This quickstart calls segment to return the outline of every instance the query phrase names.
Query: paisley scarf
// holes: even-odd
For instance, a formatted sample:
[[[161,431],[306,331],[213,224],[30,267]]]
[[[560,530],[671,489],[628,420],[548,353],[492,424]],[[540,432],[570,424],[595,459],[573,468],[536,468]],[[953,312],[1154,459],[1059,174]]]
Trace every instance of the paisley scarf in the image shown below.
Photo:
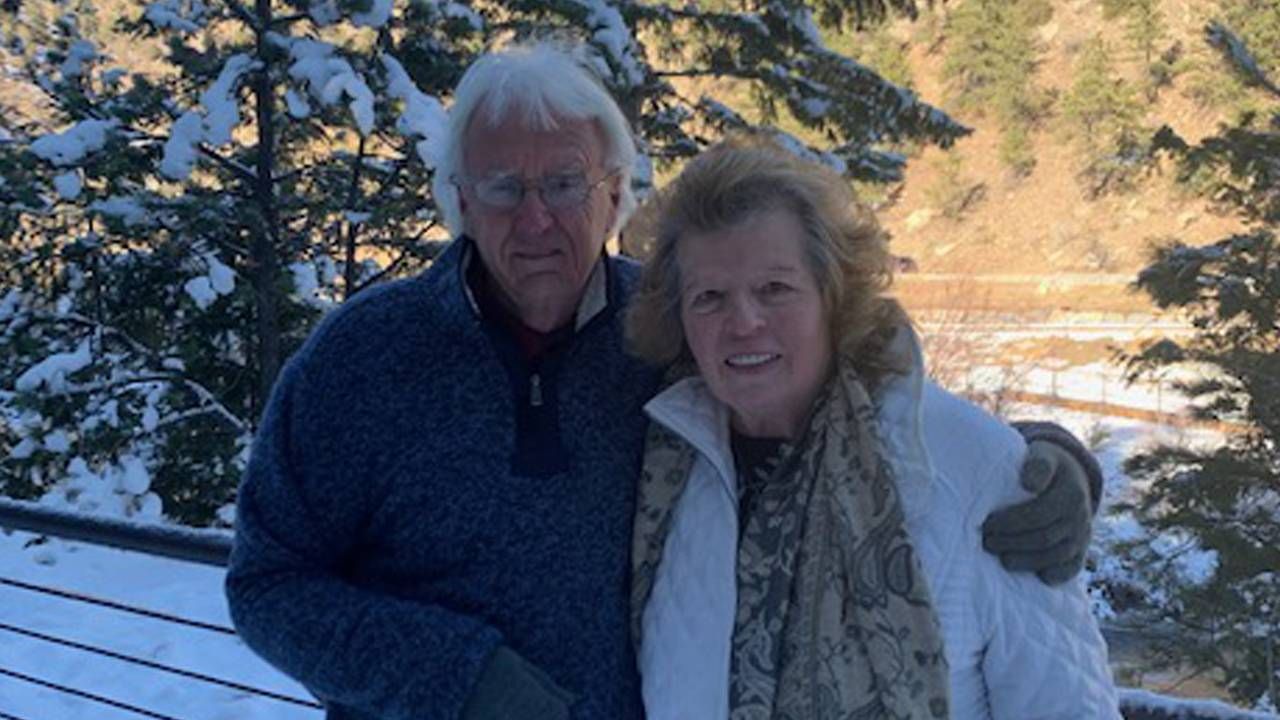
[[[877,433],[876,410],[860,377],[850,364],[842,360],[813,407],[805,432],[794,447],[783,446],[781,461],[761,489],[742,525],[737,558],[737,612],[732,643],[730,694],[730,720],[905,720],[947,718],[949,680],[940,629],[923,573],[909,536],[889,460]],[[664,513],[645,501],[646,489],[680,488],[692,467],[693,449],[655,422],[647,444],[637,528],[637,553],[653,560],[665,533]],[[633,601],[643,607],[653,569],[641,561]]]

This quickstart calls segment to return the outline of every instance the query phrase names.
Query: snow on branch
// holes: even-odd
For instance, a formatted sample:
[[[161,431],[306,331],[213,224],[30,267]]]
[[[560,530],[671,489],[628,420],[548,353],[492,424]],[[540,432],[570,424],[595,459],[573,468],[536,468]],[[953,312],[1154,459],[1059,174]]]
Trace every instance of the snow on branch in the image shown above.
[[[349,18],[355,26],[372,28],[376,29],[384,27],[390,20],[393,8],[393,0],[369,0],[369,7],[365,10],[352,13]],[[342,10],[336,0],[312,0],[306,4],[307,15],[316,26],[321,27],[333,26],[343,19]]]
[[[67,386],[66,377],[91,365],[93,359],[88,339],[82,341],[74,351],[53,354],[29,368],[16,379],[14,389],[18,392],[29,393],[38,391],[42,386],[53,392],[62,392]]]
[[[349,106],[361,135],[366,136],[372,132],[375,118],[374,109],[374,97],[363,77],[355,71],[347,60],[334,56],[335,46],[329,43],[305,38],[291,38],[273,34],[271,40],[281,47],[288,48],[292,61],[287,73],[295,80],[306,83],[312,96],[325,105],[332,105],[338,102],[344,94],[350,99]]]
[[[43,387],[50,392],[70,394],[88,394],[116,388],[155,382],[162,382],[185,387],[199,399],[202,408],[219,416],[240,433],[248,432],[248,424],[218,399],[216,395],[202,384],[184,375],[181,365],[165,361],[159,354],[121,330],[76,313],[56,314],[38,312],[27,315],[34,321],[58,324],[68,323],[92,329],[94,336],[108,335],[121,341],[133,352],[141,357],[144,363],[163,366],[164,370],[130,374],[116,373],[109,380],[81,383],[68,382],[67,377],[89,366],[93,361],[89,340],[83,339],[75,351],[54,354],[25,371],[15,382],[15,391],[26,393],[37,392]],[[216,257],[210,264],[210,276],[231,274],[231,270],[219,262],[215,267]],[[223,277],[218,283],[234,282],[231,278]]]
[[[165,142],[162,159],[159,169],[162,174],[173,180],[184,180],[190,175],[198,155],[197,148],[203,137],[203,119],[197,111],[186,111],[171,127],[170,137]]]
[[[262,63],[241,52],[228,58],[215,82],[201,94],[201,103],[204,107],[204,114],[190,109],[174,122],[169,137],[165,142],[163,158],[160,165],[160,173],[173,180],[185,180],[191,173],[203,142],[219,146],[230,143],[233,131],[240,118],[236,94],[241,78],[247,73],[261,69]]]
[[[586,11],[586,24],[592,33],[591,40],[597,46],[604,49],[613,66],[619,68],[622,75],[621,80],[625,86],[634,87],[642,85],[644,81],[643,65],[637,58],[637,48],[630,29],[617,8],[602,0],[574,0],[575,3]],[[614,74],[606,68],[598,68],[602,77],[608,77]]]
[[[92,119],[79,122],[63,132],[43,136],[32,142],[30,149],[37,156],[59,167],[78,165],[89,155],[103,148],[108,140],[108,134],[118,127],[119,123],[116,119],[107,120]]]
[[[54,176],[53,183],[56,191],[61,198],[65,200],[74,200],[79,196],[83,187],[83,174],[78,169]]]
[[[771,134],[775,141],[781,146],[793,154],[807,161],[822,164],[843,175],[848,168],[844,160],[832,153],[816,151],[791,134],[780,130],[774,129]]]
[[[82,39],[74,41],[68,49],[66,58],[59,69],[66,81],[81,76],[84,64],[98,58],[96,47],[90,42]]]
[[[239,433],[248,433],[248,425],[217,399],[212,392],[199,383],[176,373],[162,373],[150,372],[128,373],[117,371],[108,379],[81,383],[65,382],[60,375],[55,377],[60,384],[50,386],[50,390],[69,396],[109,393],[115,396],[116,391],[141,389],[154,390],[157,383],[174,387],[184,387],[195,395],[200,403],[197,407],[188,410],[192,417],[209,414],[218,415]],[[144,417],[143,429],[149,432],[162,424],[171,424],[187,417],[180,414],[163,418],[156,414],[149,419]]]
[[[371,0],[370,8],[366,11],[353,13],[350,18],[354,25],[361,27],[380,28],[389,21],[392,9],[392,0]]]
[[[434,168],[443,152],[446,133],[447,119],[443,106],[438,99],[422,92],[414,83],[399,61],[389,54],[384,54],[380,58],[387,75],[388,92],[404,104],[396,126],[401,134],[410,139],[418,138],[416,149],[421,160],[429,168]]]
[[[437,0],[436,10],[445,17],[465,20],[471,28],[477,32],[483,30],[485,25],[483,17],[469,6],[452,0],[446,0],[442,3]]]
[[[706,95],[702,95],[699,99],[697,106],[712,121],[722,128],[742,130],[750,127],[749,123],[737,112],[728,106]]]
[[[238,105],[236,101],[236,90],[241,77],[248,72],[259,70],[262,66],[261,62],[254,60],[242,52],[228,58],[216,81],[201,94],[201,102],[205,109],[204,127],[206,140],[215,145],[225,145],[231,141],[231,133],[239,119]]]
[[[88,209],[119,220],[129,227],[144,226],[150,226],[154,224],[154,219],[146,209],[135,197],[127,196],[113,196],[102,200],[95,201],[89,205]]]
[[[205,310],[221,296],[230,295],[235,289],[235,274],[233,270],[222,262],[213,253],[206,253],[202,258],[208,271],[191,278],[183,285],[183,290],[196,304],[201,310]]]
[[[317,26],[324,27],[337,23],[341,18],[341,13],[338,8],[335,0],[313,0],[308,4],[307,11],[308,15]]]
[[[149,4],[144,12],[144,19],[157,29],[170,29],[186,34],[193,33],[202,29],[207,21],[205,16],[207,9],[202,0],[161,0]]]

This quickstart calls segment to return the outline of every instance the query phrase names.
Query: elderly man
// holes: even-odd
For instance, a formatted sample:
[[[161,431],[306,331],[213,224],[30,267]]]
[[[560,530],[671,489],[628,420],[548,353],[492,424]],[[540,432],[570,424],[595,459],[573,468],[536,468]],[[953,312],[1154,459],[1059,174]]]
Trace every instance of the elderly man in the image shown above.
[[[516,47],[478,59],[456,89],[447,156],[437,173],[434,196],[458,238],[422,276],[369,290],[326,318],[281,374],[259,432],[238,501],[237,538],[226,585],[232,616],[247,644],[324,700],[331,718],[641,718],[643,714],[628,624],[628,563],[635,489],[646,423],[640,408],[656,391],[660,373],[626,354],[620,314],[637,276],[635,263],[603,253],[604,244],[635,208],[629,182],[635,151],[628,125],[607,93],[568,53],[548,46]],[[1015,567],[1073,575],[1089,532],[1084,470],[1056,445],[1033,443],[1037,478],[1055,477],[1038,500],[1013,510],[991,538]],[[1082,453],[1069,435],[1058,442]]]

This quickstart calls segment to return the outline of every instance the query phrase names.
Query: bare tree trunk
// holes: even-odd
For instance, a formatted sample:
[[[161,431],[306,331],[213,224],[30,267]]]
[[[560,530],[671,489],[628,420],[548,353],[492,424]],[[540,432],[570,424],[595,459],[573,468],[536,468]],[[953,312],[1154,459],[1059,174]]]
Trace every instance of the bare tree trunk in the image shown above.
[[[274,195],[274,103],[266,34],[271,25],[272,11],[270,0],[255,0],[255,13],[258,22],[257,43],[257,59],[264,64],[256,76],[254,84],[258,138],[255,197],[262,220],[261,226],[255,229],[251,249],[252,282],[255,292],[257,320],[260,404],[265,404],[282,364],[278,288],[279,264],[277,254],[281,246],[278,212]],[[254,407],[254,417],[258,414],[260,407]]]
[[[357,223],[347,218],[346,235],[344,242],[344,300],[349,299],[357,292],[359,283],[356,260],[357,238]],[[355,207],[355,202],[359,194],[359,186],[366,146],[366,138],[361,135],[357,152],[352,164],[351,180],[345,205],[348,211]]]
[[[634,133],[639,137],[638,130],[642,113],[643,92],[639,89],[633,88],[623,96],[618,98],[619,107]],[[625,228],[620,230],[617,240],[617,250],[623,254],[633,257],[639,258],[644,256],[646,249],[624,232]]]

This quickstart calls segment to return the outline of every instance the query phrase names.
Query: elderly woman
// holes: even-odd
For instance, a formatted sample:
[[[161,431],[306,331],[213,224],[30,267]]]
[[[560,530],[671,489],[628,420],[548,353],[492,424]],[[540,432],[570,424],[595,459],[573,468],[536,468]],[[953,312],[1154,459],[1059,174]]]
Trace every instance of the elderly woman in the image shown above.
[[[1104,645],[1078,582],[1050,588],[1029,574],[1008,574],[981,546],[981,521],[996,508],[1025,499],[1017,478],[1026,447],[1016,431],[925,379],[920,346],[901,307],[885,296],[892,270],[885,237],[839,176],[760,140],[737,139],[712,148],[690,164],[650,210],[655,249],[628,317],[629,338],[639,354],[657,363],[683,362],[689,376],[670,385],[645,407],[652,421],[639,493],[633,551],[633,623],[647,715],[652,720],[907,718],[1107,719],[1119,717]]]

